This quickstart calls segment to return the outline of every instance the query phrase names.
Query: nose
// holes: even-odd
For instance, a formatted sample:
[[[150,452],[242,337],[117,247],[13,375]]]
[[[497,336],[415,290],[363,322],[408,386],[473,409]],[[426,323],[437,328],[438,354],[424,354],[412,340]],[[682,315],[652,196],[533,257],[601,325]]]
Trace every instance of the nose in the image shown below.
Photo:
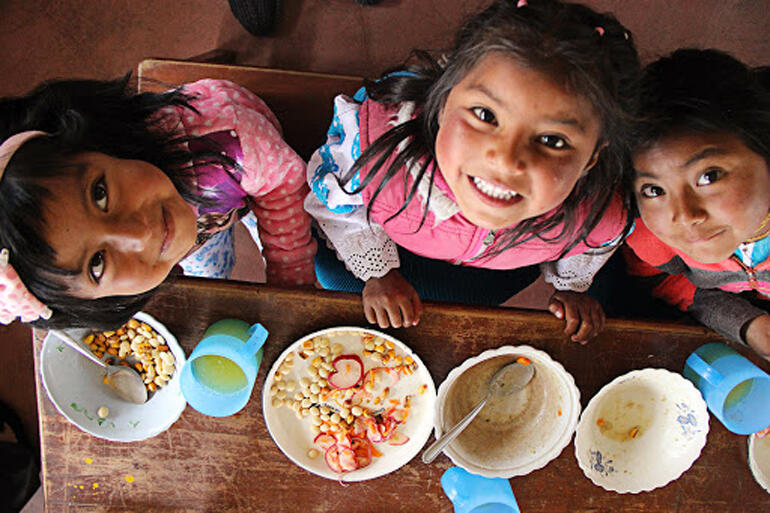
[[[707,212],[702,206],[695,192],[688,188],[683,191],[672,200],[671,214],[673,223],[689,225],[698,224],[704,221],[707,216]]]
[[[105,229],[105,242],[116,250],[127,253],[141,253],[147,249],[152,238],[152,231],[146,214],[138,210],[128,214],[112,219]]]
[[[528,151],[525,139],[520,133],[510,133],[508,134],[498,134],[489,138],[489,140],[484,150],[485,159],[490,163],[493,168],[508,173],[522,172],[527,166],[528,159]]]

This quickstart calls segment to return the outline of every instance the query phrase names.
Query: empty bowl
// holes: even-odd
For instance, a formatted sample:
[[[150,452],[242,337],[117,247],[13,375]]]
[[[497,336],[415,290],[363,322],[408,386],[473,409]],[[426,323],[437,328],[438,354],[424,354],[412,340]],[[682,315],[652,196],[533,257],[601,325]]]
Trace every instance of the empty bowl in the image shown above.
[[[112,441],[129,442],[150,438],[168,429],[179,417],[187,405],[179,386],[179,371],[185,363],[185,355],[175,338],[161,323],[145,313],[138,312],[134,318],[149,325],[163,337],[175,359],[175,371],[166,385],[152,393],[148,401],[143,404],[134,404],[119,398],[115,392],[101,381],[105,371],[51,334],[45,338],[41,352],[41,374],[43,384],[50,399],[59,411],[73,424],[82,430],[94,436]],[[81,341],[91,330],[86,329],[65,329],[75,340]],[[98,413],[103,406],[109,411],[103,419]]]
[[[451,371],[439,388],[435,432],[437,438],[464,417],[485,395],[489,378],[501,367],[522,357],[527,358],[536,367],[535,375],[526,387],[506,397],[493,397],[464,431],[444,449],[444,453],[458,466],[472,473],[488,477],[508,478],[527,474],[544,466],[559,455],[569,442],[575,430],[580,412],[579,392],[571,375],[545,352],[528,346],[504,346],[493,350],[488,350],[467,360]]]
[[[661,487],[676,479],[691,466],[699,456],[706,441],[709,419],[706,405],[699,391],[684,377],[664,369],[642,369],[620,376],[602,388],[591,400],[581,416],[575,439],[575,452],[580,468],[593,483],[607,490],[623,493],[636,493]]]

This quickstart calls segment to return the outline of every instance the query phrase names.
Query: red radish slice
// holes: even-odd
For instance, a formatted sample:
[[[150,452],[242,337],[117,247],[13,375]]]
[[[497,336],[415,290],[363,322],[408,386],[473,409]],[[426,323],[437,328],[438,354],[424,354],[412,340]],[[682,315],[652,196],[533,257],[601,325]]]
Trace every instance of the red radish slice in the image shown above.
[[[325,453],[325,460],[330,469],[337,473],[345,472],[340,464],[340,460],[339,451],[335,445],[328,448]]]
[[[381,441],[385,441],[390,439],[394,432],[398,424],[388,419],[386,419],[378,426],[380,431],[381,437]]]
[[[347,435],[339,431],[336,435],[337,445],[341,448],[351,448],[351,438]]]
[[[314,440],[315,445],[316,444],[324,451],[336,444],[337,440],[332,436],[328,434],[324,433],[319,433]]]
[[[327,378],[328,384],[337,389],[348,389],[357,385],[361,382],[363,375],[363,364],[359,356],[355,355],[340,355],[331,362],[334,370]]]
[[[367,467],[370,463],[372,458],[372,448],[368,441],[361,439],[357,438],[353,438],[352,443],[352,448],[355,453],[357,463],[359,468]]]
[[[339,448],[339,464],[343,471],[352,471],[357,469],[358,465],[355,452],[349,448]]]
[[[367,427],[367,437],[370,441],[375,443],[382,442],[383,440],[382,436],[379,430],[377,424],[370,418],[365,419]]]
[[[403,434],[398,431],[394,431],[388,440],[388,445],[399,446],[404,444],[409,441],[409,437]]]

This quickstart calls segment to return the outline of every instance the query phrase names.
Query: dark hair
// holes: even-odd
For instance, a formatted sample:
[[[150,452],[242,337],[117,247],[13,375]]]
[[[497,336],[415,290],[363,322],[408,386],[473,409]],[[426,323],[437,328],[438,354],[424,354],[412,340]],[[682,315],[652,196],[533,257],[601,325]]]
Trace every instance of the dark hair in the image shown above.
[[[417,104],[417,117],[389,130],[368,147],[342,180],[348,183],[361,168],[373,161],[372,168],[355,192],[362,190],[380,173],[382,178],[373,194],[372,202],[390,179],[408,162],[421,162],[421,166],[401,208],[391,218],[399,214],[414,197],[419,183],[428,172],[431,188],[437,167],[434,150],[440,112],[452,88],[489,52],[498,52],[509,55],[522,65],[542,72],[568,90],[589,100],[601,120],[601,131],[596,152],[606,143],[595,166],[578,183],[555,213],[525,220],[502,232],[494,252],[500,252],[535,237],[546,240],[541,234],[563,224],[562,231],[548,242],[570,238],[564,254],[586,237],[598,223],[613,195],[627,179],[625,175],[629,160],[626,133],[635,112],[640,65],[631,34],[611,14],[600,14],[582,5],[550,0],[532,0],[518,8],[516,0],[497,0],[491,6],[469,19],[457,33],[453,50],[439,62],[424,51],[414,52],[412,61],[397,69],[388,71],[378,81],[366,83],[369,96],[378,102],[392,104],[410,101]],[[575,226],[578,207],[587,198],[593,199],[583,226]],[[399,153],[385,170],[384,163],[392,153]],[[427,201],[423,221],[428,211]]]
[[[164,107],[181,107],[195,110],[189,105],[190,98],[178,89],[163,93],[136,93],[129,85],[130,74],[114,81],[67,80],[46,82],[25,97],[0,99],[0,141],[25,130],[41,130],[52,135],[30,139],[13,155],[0,181],[0,247],[10,249],[9,261],[31,293],[53,311],[51,319],[32,322],[34,326],[49,328],[74,327],[115,328],[143,307],[157,289],[133,296],[116,296],[85,300],[70,295],[65,277],[77,274],[76,270],[59,268],[55,264],[55,251],[44,239],[43,205],[50,200],[51,192],[43,184],[47,179],[80,173],[79,166],[72,165],[73,158],[81,152],[100,152],[117,158],[141,160],[153,164],[167,174],[181,195],[192,204],[208,204],[196,195],[189,179],[193,167],[212,162],[230,166],[235,164],[212,148],[200,154],[191,154],[183,144],[197,138],[183,136],[163,129],[163,116],[172,114]]]
[[[681,49],[648,65],[643,72],[640,94],[640,118],[633,131],[633,152],[643,151],[664,138],[686,133],[708,133],[723,132],[735,135],[750,149],[770,161],[770,67],[752,69],[728,54],[714,49]]]

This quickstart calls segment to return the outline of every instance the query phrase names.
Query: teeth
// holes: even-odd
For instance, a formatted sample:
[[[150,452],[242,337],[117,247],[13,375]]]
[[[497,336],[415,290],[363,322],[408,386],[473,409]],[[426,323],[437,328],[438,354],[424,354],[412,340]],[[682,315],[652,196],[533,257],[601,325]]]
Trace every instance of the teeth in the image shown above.
[[[517,192],[510,189],[504,189],[493,184],[478,177],[473,177],[473,181],[476,187],[483,193],[496,199],[508,200],[513,198],[518,195]]]

